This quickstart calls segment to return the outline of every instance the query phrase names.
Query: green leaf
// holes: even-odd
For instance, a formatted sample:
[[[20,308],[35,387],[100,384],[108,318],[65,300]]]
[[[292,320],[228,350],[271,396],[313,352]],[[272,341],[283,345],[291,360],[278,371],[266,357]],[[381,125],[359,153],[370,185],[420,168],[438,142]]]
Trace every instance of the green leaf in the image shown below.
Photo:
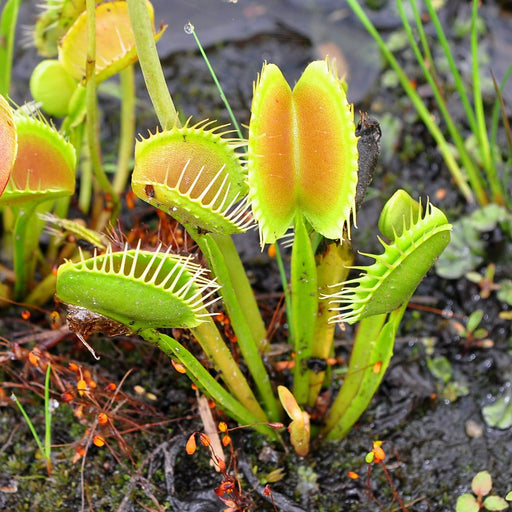
[[[34,44],[37,48],[38,54],[47,57],[53,57],[57,55],[58,51],[57,43],[63,37],[75,20],[86,7],[86,0],[48,0],[41,3],[44,10],[39,15],[33,32]]]
[[[380,383],[391,360],[396,332],[406,307],[405,305],[388,315],[380,315],[363,319],[359,325],[350,361],[349,370],[342,387],[325,420],[325,426],[322,433],[331,439],[338,439],[346,435],[368,406]]]
[[[451,240],[446,249],[435,264],[436,272],[442,277],[449,279],[457,279],[478,267],[485,259],[485,243],[480,234],[492,230],[499,224],[511,220],[510,213],[504,208],[495,204],[491,204],[477,210],[469,216],[465,217],[454,223]]]
[[[421,206],[415,211],[407,200],[405,210],[395,198],[399,195],[404,196],[399,191],[387,202],[399,212],[395,216],[387,205],[383,209],[384,220],[378,223],[384,231],[394,233],[394,238],[389,244],[380,240],[385,252],[381,254],[364,254],[376,260],[372,265],[351,267],[361,271],[360,277],[339,284],[342,290],[331,295],[332,304],[340,304],[332,309],[340,312],[332,320],[353,323],[362,318],[390,312],[407,302],[426,273],[449,242],[451,226],[442,211],[428,202],[423,213]],[[401,225],[403,229],[398,234],[397,227]]]
[[[506,279],[500,282],[500,288],[497,293],[497,296],[499,300],[508,304],[512,306],[512,280]]]
[[[75,178],[76,156],[74,147],[59,134],[56,129],[40,116],[36,118],[17,111],[15,117],[18,147],[17,154],[9,181],[0,199],[1,204],[10,206],[32,204],[60,197],[73,195],[75,187]]]
[[[474,332],[478,326],[482,319],[484,314],[483,310],[475,310],[475,311],[471,313],[467,321],[467,325],[466,328],[468,332]]]
[[[503,498],[496,496],[489,496],[484,500],[483,505],[486,510],[491,511],[499,511],[507,509],[509,505]]]
[[[307,401],[309,389],[309,374],[305,362],[312,356],[312,343],[314,332],[315,322],[318,312],[317,275],[315,257],[311,245],[310,238],[301,213],[299,211],[295,220],[295,234],[292,251],[290,280],[292,304],[292,313],[291,317],[293,324],[295,360],[293,393],[299,404],[303,404]]]
[[[510,219],[510,213],[502,206],[492,203],[481,208],[472,213],[470,217],[471,222],[475,229],[476,229],[480,232],[492,231],[497,225],[499,223]]]
[[[345,238],[355,207],[355,197],[358,178],[358,153],[354,122],[353,107],[348,104],[344,83],[338,78],[334,67],[326,61],[316,61],[309,64],[292,91],[278,67],[273,64],[265,64],[255,86],[251,112],[248,149],[248,176],[253,213],[259,224],[261,244],[272,243],[281,238],[292,224],[295,215],[300,212],[317,232],[330,239]]]
[[[171,129],[156,133],[136,143],[135,154],[135,166],[132,177],[132,188],[136,195],[154,206],[168,213],[182,224],[191,224],[204,230],[229,234],[245,231],[250,223],[245,216],[248,206],[243,199],[247,193],[246,174],[241,162],[241,154],[236,151],[244,141],[223,136],[229,133],[225,126],[211,127],[212,123],[207,120],[193,125],[175,126]]]
[[[8,0],[4,5],[1,16],[0,25],[0,37],[1,41],[0,48],[0,68],[2,71],[0,74],[0,94],[8,95],[10,86],[13,57],[13,50],[20,0]]]
[[[490,491],[492,487],[492,479],[490,474],[486,471],[481,471],[475,475],[472,481],[472,489],[474,493],[478,496],[486,496]]]
[[[436,358],[427,358],[427,366],[429,370],[435,378],[442,380],[446,384],[450,380],[452,373],[452,368],[450,363],[445,356],[441,356]]]
[[[78,306],[112,319],[128,327],[135,332],[142,329],[173,327],[196,327],[202,322],[205,315],[203,299],[218,289],[218,284],[206,278],[207,270],[192,262],[191,259],[168,253],[143,251],[139,249],[116,252],[109,246],[105,254],[86,259],[81,254],[81,259],[77,262],[68,261],[59,267],[57,277],[56,296],[63,302]]]
[[[457,499],[456,508],[456,512],[479,512],[480,508],[474,496],[470,494],[463,494]]]
[[[506,430],[512,426],[512,403],[511,398],[512,392],[510,386],[508,386],[504,394],[493,403],[485,406],[482,409],[482,413],[485,421],[488,426]]]
[[[390,199],[386,203],[383,208],[380,216],[378,225],[381,232],[384,236],[391,240],[402,235],[403,231],[410,229],[411,225],[421,214],[421,207],[420,203],[416,201],[404,190],[401,189],[396,191]]]
[[[98,81],[102,81],[120,71],[137,60],[137,56],[132,28],[130,22],[126,2],[120,1],[114,1],[97,5],[95,14],[96,18],[96,54],[95,71]],[[59,59],[70,75],[79,82],[86,74],[85,66],[87,61],[87,12],[83,11],[60,40],[58,49]],[[151,21],[154,21],[154,12],[152,4],[148,1],[146,4]],[[159,38],[167,26],[163,26],[158,33],[154,34],[155,40]]]
[[[447,279],[458,279],[481,264],[485,253],[485,243],[480,234],[472,225],[469,219],[465,218],[453,224],[450,242],[435,264],[435,268],[438,275]]]

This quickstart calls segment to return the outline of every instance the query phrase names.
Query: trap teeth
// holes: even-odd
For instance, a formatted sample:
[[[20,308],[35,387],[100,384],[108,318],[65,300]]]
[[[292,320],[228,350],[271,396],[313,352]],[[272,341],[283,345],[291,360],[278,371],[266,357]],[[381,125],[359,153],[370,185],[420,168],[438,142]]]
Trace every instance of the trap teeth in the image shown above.
[[[252,225],[252,218],[248,214],[249,206],[244,198],[247,194],[246,176],[242,163],[242,154],[236,151],[244,142],[227,136],[226,126],[212,127],[212,122],[207,120],[190,126],[189,121],[182,127],[177,127],[152,134],[148,138],[137,142],[135,153],[135,166],[132,178],[132,187],[135,194],[143,200],[168,213],[182,224],[195,226],[206,231],[229,234],[245,231]]]
[[[133,332],[148,328],[188,328],[197,326],[209,313],[204,309],[218,298],[211,299],[219,287],[216,282],[208,278],[208,270],[194,263],[191,258],[160,251],[153,252],[140,250],[140,244],[134,251],[127,248],[120,252],[113,252],[110,245],[104,254],[85,259],[82,253],[79,262],[68,261],[59,267],[57,274],[57,296],[60,301],[77,306],[100,316],[85,316],[85,323],[76,327],[75,332],[82,332],[89,321],[91,330],[99,327],[100,332],[120,334],[124,332],[118,323]],[[79,314],[84,315],[82,310],[76,309],[72,316],[72,321],[81,322]],[[107,324],[107,320],[116,322]]]

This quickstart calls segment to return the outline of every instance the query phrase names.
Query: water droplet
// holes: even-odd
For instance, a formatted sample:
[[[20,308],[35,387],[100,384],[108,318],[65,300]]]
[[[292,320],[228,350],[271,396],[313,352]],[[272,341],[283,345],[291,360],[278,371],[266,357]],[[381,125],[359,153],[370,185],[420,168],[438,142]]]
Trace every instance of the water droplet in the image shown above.
[[[190,22],[189,22],[184,26],[184,30],[186,34],[193,34],[194,32],[194,27],[192,23]]]

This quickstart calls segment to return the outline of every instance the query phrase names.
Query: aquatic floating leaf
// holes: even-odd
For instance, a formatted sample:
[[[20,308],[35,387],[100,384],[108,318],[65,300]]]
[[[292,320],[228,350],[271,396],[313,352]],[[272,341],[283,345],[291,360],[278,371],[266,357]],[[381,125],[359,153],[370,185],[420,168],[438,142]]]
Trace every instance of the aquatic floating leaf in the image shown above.
[[[184,257],[166,252],[141,250],[139,245],[138,249],[113,252],[110,245],[104,254],[85,259],[82,253],[78,262],[68,261],[59,267],[57,275],[56,295],[58,299],[65,303],[82,307],[123,324],[135,332],[148,328],[188,328],[196,326],[207,316],[205,300],[213,294],[219,287],[217,283],[207,278],[208,271],[192,261],[191,257]]]
[[[444,278],[451,279],[458,279],[479,266],[486,257],[486,244],[482,233],[494,230],[500,224],[507,226],[512,222],[512,215],[502,206],[492,203],[476,210],[470,216],[465,216],[454,222],[450,243],[437,261],[435,266],[437,274]]]
[[[512,390],[511,383],[508,381],[503,395],[497,398],[495,402],[484,406],[482,409],[482,415],[487,425],[494,428],[503,429],[509,429],[512,425]]]
[[[326,61],[316,61],[308,65],[292,92],[277,65],[265,64],[255,86],[249,132],[248,161],[250,197],[254,214],[259,224],[261,243],[272,243],[283,235],[292,224],[297,211],[301,212],[317,232],[330,239],[342,238],[354,211],[357,181],[358,155],[353,110],[347,101],[343,82],[339,80],[333,67]]]
[[[398,205],[402,214],[396,216],[385,207],[383,213],[390,223],[385,222],[381,229],[392,233],[393,239],[389,244],[379,239],[384,249],[382,254],[363,254],[376,260],[372,265],[351,267],[362,272],[360,276],[340,284],[342,290],[329,296],[334,304],[341,305],[332,309],[340,313],[332,320],[353,323],[362,318],[392,311],[408,300],[425,274],[449,242],[451,226],[442,212],[430,203],[426,205],[424,215],[422,206],[416,203],[416,208],[410,205],[409,214]],[[392,197],[389,204],[397,205]]]
[[[244,199],[247,193],[246,175],[241,163],[241,154],[235,151],[244,143],[238,139],[224,137],[229,131],[220,132],[225,126],[211,128],[212,122],[204,121],[194,125],[176,126],[169,130],[158,132],[146,139],[137,142],[135,152],[135,166],[132,178],[132,187],[136,195],[156,207],[168,213],[183,224],[192,224],[205,230],[230,234],[243,231],[249,227],[252,223],[247,213],[248,206]]]
[[[103,80],[115,74],[137,59],[134,37],[130,22],[126,1],[114,1],[99,4],[96,8],[96,57],[95,70],[98,80]],[[78,17],[59,44],[59,59],[69,74],[77,80],[82,80],[85,76],[85,66],[87,59],[87,15],[85,10]],[[154,21],[154,11],[151,3],[147,0],[147,6],[151,21]],[[159,39],[166,27],[163,27],[155,36],[155,40]]]

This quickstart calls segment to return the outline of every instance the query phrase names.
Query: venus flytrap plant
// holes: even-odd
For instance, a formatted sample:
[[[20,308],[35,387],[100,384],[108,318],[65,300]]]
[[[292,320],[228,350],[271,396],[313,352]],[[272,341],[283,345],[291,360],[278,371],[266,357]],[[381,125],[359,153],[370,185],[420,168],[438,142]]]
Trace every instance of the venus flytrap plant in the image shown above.
[[[25,113],[21,108],[12,114],[15,125],[10,128],[15,131],[17,146],[16,157],[11,166],[8,183],[0,197],[0,206],[4,206],[4,227],[12,229],[13,259],[16,278],[14,295],[18,300],[24,297],[35,267],[36,260],[32,255],[38,248],[39,236],[44,226],[36,221],[35,212],[47,211],[57,199],[69,196],[73,193],[75,186],[75,172],[76,160],[74,148],[40,115],[36,117]],[[5,151],[11,151],[12,143],[6,134]]]
[[[57,279],[57,296],[59,300],[71,306],[68,316],[69,327],[81,336],[100,331],[106,334],[115,335],[133,332],[156,344],[169,355],[181,362],[194,382],[216,400],[240,421],[251,423],[267,422],[267,417],[260,407],[238,366],[217,331],[206,309],[210,302],[205,302],[218,288],[218,284],[206,277],[207,270],[192,262],[190,258],[157,251],[150,252],[139,249],[113,252],[110,247],[105,254],[86,259],[82,256],[79,262],[67,262],[59,267]],[[156,331],[156,327],[190,328],[206,353],[219,371],[231,394],[227,393],[186,349],[175,340]],[[119,286],[123,286],[124,294],[113,301],[112,297],[118,293]]]
[[[81,13],[85,10],[86,4],[86,0],[45,0],[40,6],[42,10],[32,31],[28,36],[32,40],[40,55],[47,57],[53,57],[57,55],[58,51],[58,41],[65,35],[69,28]]]
[[[230,392],[236,397],[261,421],[267,421],[265,416],[239,368],[217,330],[206,309],[210,302],[204,302],[219,288],[216,283],[205,277],[207,270],[191,262],[191,257],[185,258],[167,253],[141,251],[140,248],[115,253],[108,247],[106,253],[87,260],[82,256],[78,263],[69,262],[59,267],[58,276],[57,297],[62,301],[111,319],[120,324],[113,327],[113,334],[124,334],[121,325],[136,333],[142,330],[169,327],[190,329],[206,354],[220,373]],[[80,322],[85,322],[84,313],[73,309],[71,326],[80,331]],[[122,282],[126,293],[126,301],[110,301]],[[104,320],[100,328],[105,331]],[[147,315],[148,310],[152,311],[151,315]]]
[[[105,333],[135,332],[183,364],[189,377],[233,418],[275,436],[268,424],[279,420],[283,414],[264,363],[267,345],[264,323],[231,234],[243,232],[253,225],[249,205],[260,230],[260,244],[274,243],[291,229],[293,233],[290,281],[290,329],[296,353],[293,394],[280,388],[279,401],[293,420],[290,432],[301,455],[307,454],[310,433],[303,407],[314,404],[326,374],[310,371],[306,362],[312,357],[325,358],[331,353],[335,322],[361,320],[349,372],[339,397],[332,405],[320,434],[334,439],[345,435],[367,406],[381,380],[392,353],[395,335],[406,304],[418,283],[449,238],[450,227],[443,214],[428,203],[425,210],[405,193],[398,193],[384,209],[380,229],[389,240],[373,265],[354,268],[363,274],[344,286],[353,261],[349,229],[370,178],[357,172],[373,167],[376,157],[364,151],[378,149],[379,125],[365,116],[356,132],[353,110],[345,96],[345,86],[328,60],[310,63],[292,91],[277,66],[266,63],[255,86],[248,141],[233,137],[224,126],[216,127],[210,121],[180,123],[161,72],[154,45],[144,45],[148,36],[154,44],[150,15],[144,1],[128,0],[127,7],[143,73],[162,128],[137,142],[132,187],[137,196],[178,219],[200,247],[216,282],[206,277],[206,270],[167,252],[135,250],[113,251],[61,265],[57,278],[57,297],[70,305],[70,328],[85,336],[98,329]],[[221,296],[251,378],[251,385],[239,369],[206,309],[215,291]],[[196,357],[177,341],[157,330],[172,327],[189,328],[218,372],[223,384],[213,379]],[[254,383],[256,394],[249,387]]]
[[[37,66],[31,78],[31,91],[35,100],[41,103],[41,107],[50,114],[58,117],[65,116],[60,130],[71,139],[78,153],[82,152],[83,141],[85,136],[90,165],[82,165],[79,205],[84,211],[88,211],[91,205],[93,178],[98,182],[102,193],[95,186],[95,197],[93,227],[100,230],[110,221],[115,219],[119,206],[119,194],[125,189],[128,173],[128,163],[132,155],[134,128],[134,85],[132,64],[137,58],[133,34],[125,1],[104,2],[96,6],[94,2],[73,2],[73,6],[65,0],[59,0],[60,9],[57,26],[66,30],[59,38],[58,48],[43,53],[50,56],[58,53],[58,60],[45,60]],[[118,170],[113,185],[105,174],[99,149],[97,109],[97,85],[117,72],[121,74],[122,112]],[[166,27],[155,32],[153,20],[154,16],[152,4],[148,0],[143,6],[151,20],[150,36],[155,40],[159,39]],[[104,203],[112,202],[113,212],[101,212]],[[47,13],[52,19],[57,15],[55,5],[50,5]],[[67,215],[64,209],[60,215]],[[102,195],[110,198],[105,200]]]
[[[184,178],[190,163],[189,144],[185,144],[175,137],[174,156],[178,147],[185,151],[185,156],[180,158],[182,165],[175,166],[172,174],[168,168],[169,162],[161,161],[163,175],[172,178],[171,185],[181,183],[171,196],[171,202],[162,208],[176,208],[179,214],[181,203],[176,204],[176,193],[180,188],[188,194],[187,205],[196,216],[196,224],[192,224],[190,215],[182,220],[207,259],[213,273],[223,285],[221,292],[243,355],[255,382],[259,394],[269,418],[275,421],[280,418],[280,410],[271,386],[270,379],[260,355],[267,348],[265,328],[254,295],[238,253],[229,233],[241,232],[248,228],[243,200],[237,208],[234,204],[246,194],[245,175],[241,167],[240,157],[235,151],[241,146],[240,141],[230,138],[223,144],[215,129],[204,130],[207,124],[196,125],[191,134],[186,123],[184,135],[191,135],[197,146],[193,152],[199,159],[191,164],[204,176],[217,177],[214,184],[203,183],[203,193],[199,188],[193,191],[191,187],[195,180],[187,184]],[[154,44],[147,40],[148,28],[150,21],[141,3],[135,0],[128,0],[128,6],[142,69],[148,90],[162,127],[173,127],[172,131],[179,130],[180,123],[173,103],[165,82]],[[146,172],[152,172],[152,167],[144,171],[144,152],[140,148],[131,184],[141,198],[148,201],[153,192],[142,179]],[[213,213],[211,205],[232,214],[209,233],[203,231],[205,221],[210,224],[214,216],[219,223],[219,212]],[[164,188],[166,198],[171,193],[167,179]],[[234,211],[230,209],[229,202],[233,202]],[[159,152],[165,156],[165,151],[161,148]],[[203,147],[203,154],[196,148]],[[173,135],[161,135],[172,139]],[[202,195],[207,186],[207,195]],[[222,181],[218,179],[222,175]]]
[[[225,306],[232,320],[232,324],[238,339],[240,348],[252,375],[268,416],[274,421],[280,418],[280,409],[272,389],[269,376],[262,361],[261,352],[267,348],[265,328],[253,292],[236,248],[228,233],[244,231],[248,226],[244,216],[245,206],[240,202],[242,210],[235,207],[236,214],[228,218],[229,228],[222,222],[215,231],[204,233],[200,227],[206,218],[211,223],[212,215],[210,206],[214,204],[229,208],[225,200],[235,201],[244,195],[244,185],[239,181],[243,174],[236,168],[242,164],[234,152],[241,144],[232,138],[231,145],[219,144],[219,139],[210,128],[203,142],[199,140],[202,136],[196,133],[197,144],[204,147],[205,154],[195,153],[200,159],[199,169],[214,164],[213,171],[200,170],[204,177],[210,172],[212,177],[222,174],[227,180],[217,180],[209,195],[210,199],[217,197],[210,205],[201,202],[199,189],[187,198],[194,201],[193,211],[196,216],[206,206],[197,225],[187,222],[186,227],[204,254],[214,275],[223,283],[222,295]],[[142,3],[136,0],[128,0],[127,3],[141,66],[149,94],[162,127],[177,130],[181,125],[165,81],[153,40],[148,39],[151,23]],[[139,179],[138,171],[145,168],[136,162],[132,184],[135,191],[140,190],[139,185],[144,185],[144,194],[139,196],[146,201],[153,190]],[[178,188],[191,192],[191,188],[182,179]],[[175,168],[176,178],[186,171],[183,166]],[[228,151],[223,155],[228,159],[218,164],[221,151]],[[189,167],[190,155],[181,161]],[[166,162],[161,162],[165,167],[164,176],[169,176]],[[234,174],[231,178],[225,171],[231,169]],[[179,208],[179,206],[171,203],[170,208]],[[139,156],[144,155],[141,149]]]
[[[67,262],[59,267],[57,293],[59,300],[94,311],[125,325],[134,332],[147,328],[163,327],[192,328],[200,324],[210,314],[204,311],[205,307],[203,293],[207,292],[207,296],[211,296],[219,286],[205,277],[206,270],[191,261],[191,259],[167,253],[144,251],[140,249],[113,252],[110,245],[104,254],[87,259],[82,254],[78,262]],[[121,306],[109,302],[106,298],[117,290],[121,279],[123,280],[126,299]],[[147,312],[151,307],[160,304],[166,305],[148,316]]]
[[[351,217],[354,213],[357,182],[358,155],[352,106],[347,101],[344,89],[347,85],[338,79],[335,69],[326,61],[314,61],[306,69],[292,91],[277,66],[265,63],[255,87],[249,131],[248,158],[250,199],[260,232],[261,243],[272,243],[283,236],[297,218],[303,216],[316,232],[329,239],[344,238],[344,231],[349,230]],[[317,179],[326,172],[326,179]]]
[[[415,201],[403,191],[399,189],[384,207],[379,222],[379,227],[383,235],[390,238],[390,244],[381,241],[384,251],[381,255],[366,254],[376,260],[374,264],[361,267],[351,267],[362,271],[359,277],[342,283],[340,291],[329,296],[334,304],[341,304],[332,308],[340,313],[332,319],[350,323],[359,322],[347,376],[341,389],[326,417],[326,422],[322,430],[323,435],[333,439],[345,436],[369,404],[380,383],[392,356],[394,339],[407,303],[423,276],[449,242],[451,226],[442,212],[428,203],[424,213],[420,203]]]
[[[123,1],[99,3],[94,10],[96,20],[95,27],[95,32],[97,48],[95,63],[95,72],[97,80],[101,81],[115,74],[137,60],[137,56],[132,28],[130,24],[127,4]],[[87,52],[88,44],[88,11],[84,10],[65,34],[58,46],[59,60],[68,73],[77,81],[82,80],[86,75]],[[152,4],[147,0],[146,7],[153,25],[154,15]],[[159,38],[163,32],[163,29],[153,37]]]
[[[240,160],[241,156],[235,150],[244,143],[236,139],[227,139],[228,131],[222,131],[225,126],[211,128],[212,122],[204,121],[191,126],[189,121],[182,127],[177,127],[152,135],[136,144],[135,157],[136,163],[132,177],[132,187],[136,195],[158,208],[166,211],[186,227],[195,227],[201,230],[231,234],[245,231],[251,224],[246,214],[248,207],[246,202],[241,200],[247,195],[246,176]]]
[[[88,211],[94,198],[91,227],[101,229],[110,221],[115,220],[119,194],[125,187],[133,148],[134,122],[134,84],[131,64],[136,58],[135,45],[125,2],[110,2],[95,6],[94,2],[55,0],[47,3],[48,10],[43,16],[48,15],[55,24],[40,31],[34,36],[42,45],[47,34],[49,43],[54,38],[45,32],[55,28],[63,31],[59,49],[46,47],[45,55],[54,56],[58,53],[58,60],[45,60],[37,66],[31,78],[31,90],[37,105],[55,117],[64,117],[57,132],[53,122],[47,122],[39,112],[29,116],[23,112],[36,109],[31,105],[14,111],[2,97],[0,108],[3,159],[0,180],[0,205],[2,209],[4,226],[3,249],[5,254],[12,258],[15,276],[14,295],[17,300],[30,299],[42,304],[54,293],[55,278],[47,273],[59,256],[60,248],[56,239],[52,237],[44,255],[39,247],[39,239],[44,226],[34,214],[44,214],[51,210],[61,218],[67,217],[70,196],[75,191],[75,166],[84,149],[84,139],[88,144],[88,158],[81,162],[79,203],[84,212]],[[96,84],[117,72],[121,72],[121,88],[123,92],[123,109],[118,173],[112,185],[107,177],[101,162],[96,100]],[[36,261],[42,262],[43,282],[33,288],[33,277]],[[10,2],[2,14],[2,26],[13,19],[15,2]],[[150,2],[144,2],[143,6],[153,24],[153,10]],[[159,38],[165,27],[157,31],[151,26],[150,37],[154,40]],[[89,58],[95,65],[86,65],[88,51],[99,58]],[[7,48],[0,55],[6,59],[9,53]],[[91,168],[96,172],[93,179]]]
[[[451,226],[442,212],[428,202],[425,210],[404,191],[399,189],[385,205],[379,220],[379,227],[383,235],[389,239],[391,243],[380,241],[385,251],[381,255],[365,254],[375,260],[374,265],[354,268],[362,271],[360,276],[352,280],[343,282],[341,292],[331,295],[333,302],[338,302],[342,305],[335,309],[340,312],[336,320],[352,323],[360,319],[393,311],[408,300],[425,274],[449,242]]]
[[[172,215],[182,223],[200,246],[212,270],[218,279],[222,278],[223,287],[220,291],[232,320],[242,353],[256,382],[259,393],[271,418],[278,419],[278,408],[270,384],[270,380],[262,362],[260,352],[264,347],[265,332],[252,291],[248,285],[244,270],[229,234],[245,231],[252,223],[247,214],[248,205],[244,198],[247,193],[245,172],[241,164],[241,156],[236,151],[241,143],[238,139],[221,138],[223,127],[211,128],[211,123],[205,122],[191,126],[187,123],[181,128],[176,126],[138,142],[135,151],[136,162],[132,178],[133,191],[141,198]],[[244,298],[239,295],[248,289]]]
[[[213,233],[202,236],[197,232],[196,240],[206,254],[214,254],[221,253],[223,257],[210,259],[210,265],[216,265],[215,273],[222,272],[223,276],[223,282],[230,291],[225,293],[225,299],[228,310],[238,311],[242,309],[245,313],[237,323],[239,329],[249,330],[256,343],[262,350],[266,347],[265,336],[265,329],[260,317],[259,311],[240,259],[232,240],[223,233]],[[127,3],[142,71],[144,75],[147,88],[160,123],[161,127],[179,127],[180,123],[172,99],[168,90],[153,40],[148,38],[151,23],[146,10],[143,7],[143,3],[136,0],[128,0]],[[192,24],[188,23],[185,28],[186,33],[195,33]],[[192,234],[196,231],[193,225],[189,225]],[[237,300],[230,300],[231,296]],[[242,327],[245,319],[246,325]],[[269,380],[264,377],[263,381]]]
[[[292,251],[291,274],[291,317],[295,351],[294,394],[300,405],[308,400],[310,374],[305,363],[312,355],[312,342],[318,310],[318,293],[316,265],[309,232],[315,231],[328,239],[342,239],[349,236],[351,216],[355,215],[358,156],[352,107],[347,102],[343,84],[327,61],[317,61],[308,66],[292,91],[277,66],[270,64],[264,66],[255,87],[249,131],[248,160],[250,197],[253,211],[259,227],[261,244],[276,242],[294,223],[295,235]]]

